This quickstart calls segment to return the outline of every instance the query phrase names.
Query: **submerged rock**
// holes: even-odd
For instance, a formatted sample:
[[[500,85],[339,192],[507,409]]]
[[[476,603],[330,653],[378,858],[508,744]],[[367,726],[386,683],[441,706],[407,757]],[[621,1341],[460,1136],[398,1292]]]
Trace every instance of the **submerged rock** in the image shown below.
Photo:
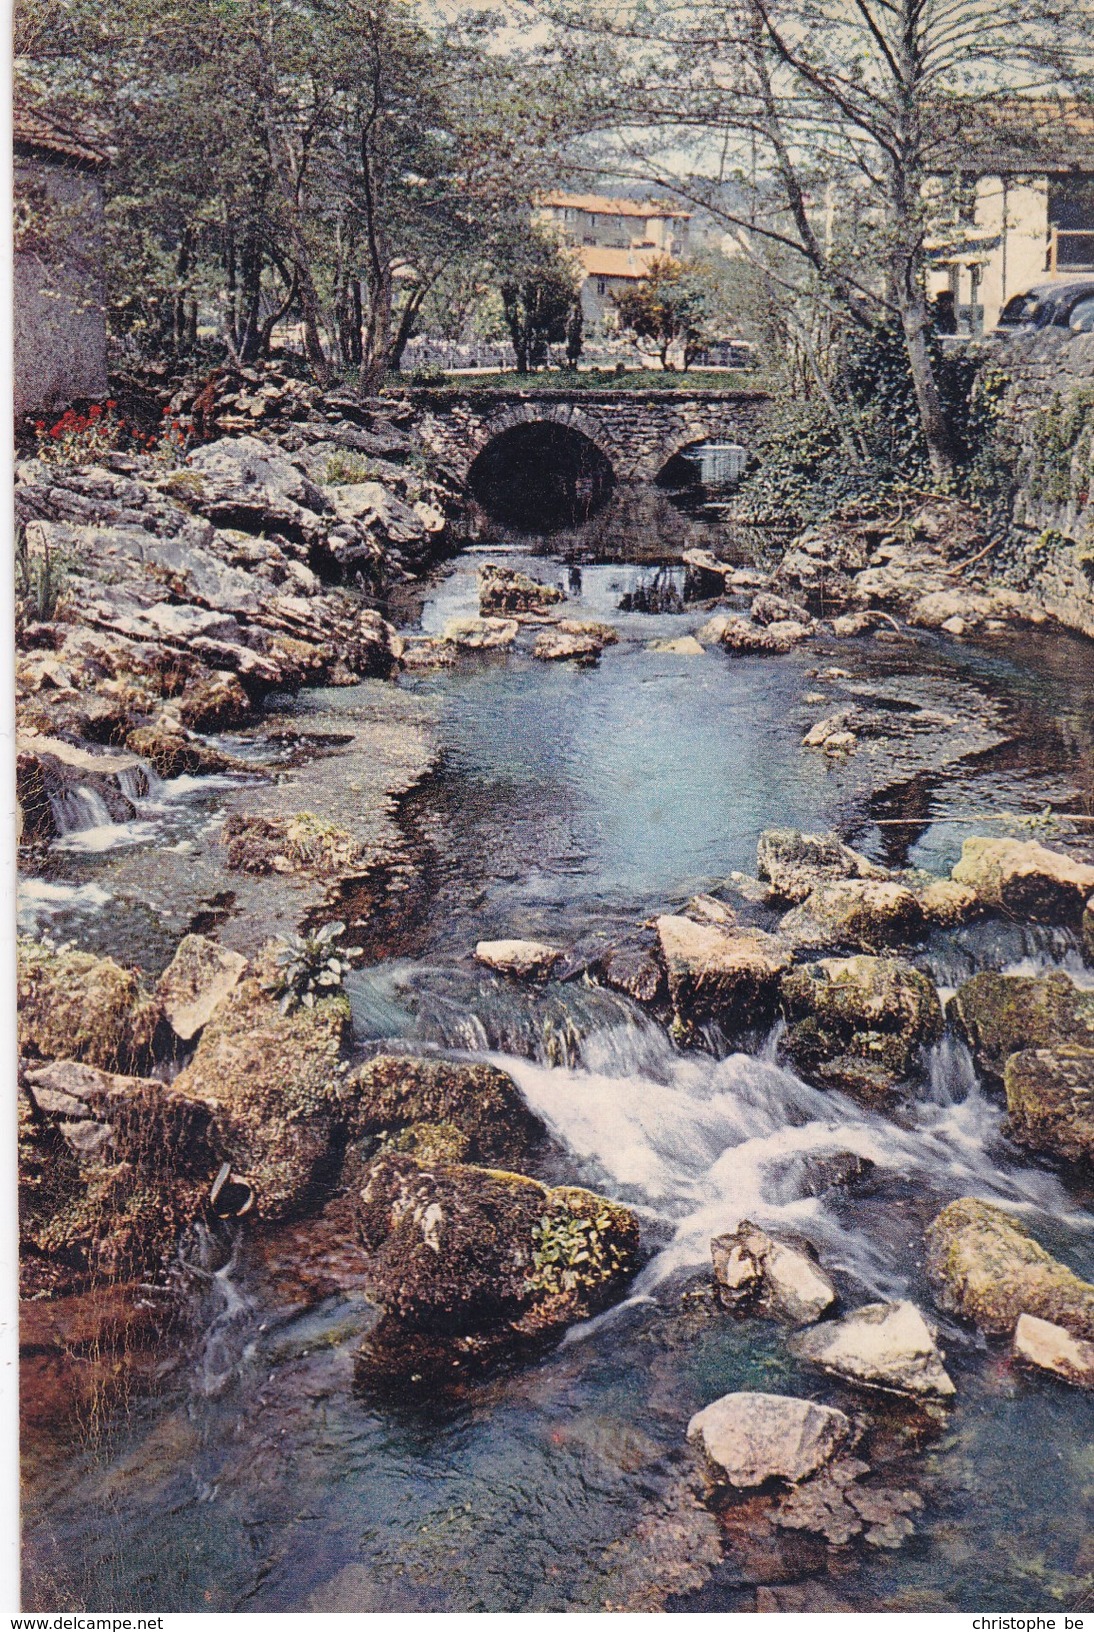
[[[350,1005],[342,994],[320,999],[313,1008],[283,1014],[256,977],[243,979],[221,1002],[205,1026],[193,1058],[175,1080],[175,1091],[205,1106],[211,1114],[220,1151],[255,1191],[258,1211],[266,1220],[290,1217],[314,1205],[338,1158],[347,1112],[342,1051],[350,1035]]]
[[[1035,841],[973,837],[964,840],[961,859],[952,870],[953,880],[972,889],[988,905],[1013,917],[1055,923],[1080,923],[1086,902],[1094,888],[1094,866],[1075,861],[1072,857],[1051,850]]]
[[[760,1313],[803,1325],[818,1319],[836,1302],[835,1286],[810,1253],[771,1236],[746,1220],[732,1233],[714,1238],[711,1243],[715,1285],[722,1305],[733,1309],[756,1307]]]
[[[237,811],[229,816],[222,830],[229,868],[259,875],[271,873],[308,876],[325,880],[358,868],[364,863],[360,845],[348,830],[306,811],[287,816],[270,817]]]
[[[865,1305],[839,1320],[822,1324],[791,1339],[792,1352],[831,1373],[863,1386],[915,1397],[947,1398],[956,1394],[955,1386],[945,1370],[934,1332],[915,1305],[907,1301]]]
[[[138,971],[123,968],[113,960],[74,950],[57,950],[26,940],[19,945],[17,954],[19,1035],[22,1051],[50,1059],[78,1059],[109,1071],[142,1073],[151,1062],[154,1037],[162,1015],[158,1000],[143,988]]]
[[[780,1045],[799,1070],[826,1086],[840,1088],[868,1102],[888,1092],[911,1073],[919,1049],[937,1040],[943,1030],[943,1014],[937,994],[929,978],[902,960],[861,955],[845,959],[828,959],[788,972],[779,988],[788,1026]]]
[[[776,938],[758,929],[716,926],[673,915],[665,915],[655,921],[666,970],[671,1001],[678,1025],[686,1029],[710,1019],[733,1029],[768,1023],[774,1012],[779,978],[790,966],[790,954]]]
[[[1050,1049],[1024,1049],[1011,1055],[1005,1063],[1004,1080],[1009,1114],[1008,1133],[1019,1144],[1073,1161],[1094,1160],[1094,1049],[1063,1045]]]
[[[768,880],[774,893],[785,901],[799,903],[805,900],[819,883],[837,880],[862,878],[885,879],[889,877],[887,870],[874,864],[842,842],[837,834],[805,834],[795,829],[769,829],[761,834],[757,849],[757,868],[760,878]]]
[[[562,589],[541,583],[524,573],[492,563],[484,563],[478,567],[478,586],[480,610],[483,615],[539,612],[566,599]]]
[[[481,941],[476,945],[475,957],[492,969],[519,979],[534,980],[545,979],[562,955],[561,949],[543,943],[530,940],[511,939],[495,941]]]
[[[879,947],[916,941],[926,928],[923,907],[912,891],[900,883],[862,879],[847,879],[818,884],[806,898],[783,918],[778,933],[793,947],[804,949],[849,946],[869,953]]]
[[[686,1436],[701,1447],[718,1475],[740,1489],[758,1487],[775,1478],[795,1484],[817,1472],[850,1439],[852,1424],[843,1412],[804,1399],[743,1391],[725,1395],[691,1417]]]
[[[1008,1056],[1021,1050],[1053,1048],[1060,1044],[1094,1048],[1094,993],[1076,987],[1064,972],[1056,971],[1043,976],[1012,976],[983,971],[964,983],[946,1005],[948,1016],[969,1045],[978,1069],[997,1080],[1003,1079]]]
[[[1018,1319],[1014,1334],[1013,1351],[1016,1359],[1053,1374],[1074,1385],[1087,1389],[1094,1389],[1094,1342],[1077,1338],[1060,1326],[1023,1312]]]
[[[218,1005],[239,982],[247,968],[247,959],[241,954],[222,947],[201,934],[189,934],[180,942],[172,962],[163,973],[157,986],[157,994],[165,1016],[176,1036],[184,1041],[192,1040],[210,1018]]]
[[[358,1067],[347,1077],[346,1090],[351,1103],[351,1133],[353,1138],[422,1125],[453,1128],[464,1137],[465,1147],[459,1160],[515,1162],[521,1160],[544,1133],[542,1124],[528,1108],[517,1085],[506,1073],[487,1063],[430,1059],[382,1053]],[[437,1152],[436,1135],[431,1136],[431,1147]]]
[[[970,1197],[950,1203],[928,1227],[926,1268],[941,1306],[970,1320],[987,1333],[1012,1333],[1021,1314],[1031,1314],[1053,1323],[1086,1340],[1094,1340],[1094,1288],[1056,1260],[1007,1212],[995,1205]]]
[[[645,1005],[657,1003],[665,993],[665,972],[658,956],[660,941],[654,932],[635,935],[608,948],[601,957],[597,966],[597,972],[603,983]]]

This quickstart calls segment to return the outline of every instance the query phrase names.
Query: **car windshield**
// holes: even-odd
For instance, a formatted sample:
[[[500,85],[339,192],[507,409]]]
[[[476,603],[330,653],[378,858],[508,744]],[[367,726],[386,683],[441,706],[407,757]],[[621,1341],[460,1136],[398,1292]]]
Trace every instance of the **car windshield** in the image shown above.
[[[1068,319],[1068,327],[1072,332],[1083,333],[1094,332],[1094,291],[1083,297],[1072,309]]]
[[[1028,293],[1015,296],[1006,304],[998,320],[999,324],[1009,326],[1033,322],[1038,313],[1041,303],[1036,295]]]

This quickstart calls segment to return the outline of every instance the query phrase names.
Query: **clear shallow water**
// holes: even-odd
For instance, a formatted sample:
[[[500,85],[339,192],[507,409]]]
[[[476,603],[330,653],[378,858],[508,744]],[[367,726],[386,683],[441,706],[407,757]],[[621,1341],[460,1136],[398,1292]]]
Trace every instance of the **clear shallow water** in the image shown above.
[[[623,999],[576,984],[525,993],[480,972],[465,957],[479,936],[506,933],[574,935],[635,920],[754,863],[756,836],[767,825],[827,826],[849,811],[875,855],[883,838],[829,763],[800,751],[801,731],[825,710],[800,700],[823,685],[805,672],[832,661],[868,674],[919,664],[951,678],[957,704],[967,683],[996,685],[1025,735],[1022,764],[951,772],[917,810],[913,860],[948,867],[969,829],[930,821],[934,809],[1034,809],[1050,779],[1091,786],[1087,675],[1035,656],[939,646],[754,660],[648,652],[646,641],[693,630],[702,614],[652,618],[614,610],[641,569],[586,564],[575,614],[611,618],[623,637],[591,671],[538,663],[522,648],[403,682],[439,704],[444,763],[428,794],[442,861],[419,955],[356,972],[349,983],[360,1042],[388,1038],[491,1057],[512,1073],[565,1152],[567,1174],[630,1202],[641,1214],[650,1256],[627,1300],[537,1362],[481,1381],[444,1406],[378,1404],[353,1392],[352,1352],[361,1325],[351,1299],[290,1319],[242,1251],[206,1294],[204,1338],[154,1401],[137,1402],[100,1437],[38,1467],[27,1506],[29,1583],[37,1605],[139,1609],[578,1609],[620,1602],[668,1567],[649,1524],[679,1497],[684,1426],[693,1410],[734,1387],[793,1392],[885,1414],[893,1409],[796,1367],[776,1326],[715,1315],[680,1294],[708,1260],[709,1238],[747,1217],[812,1238],[852,1307],[874,1296],[908,1295],[931,1308],[921,1266],[923,1227],[947,1199],[972,1192],[1016,1207],[1050,1248],[1084,1274],[1094,1273],[1091,1215],[1057,1175],[1007,1145],[1000,1106],[976,1081],[966,1052],[947,1038],[891,1119],[804,1084],[776,1064],[770,1039],[757,1056],[680,1053]],[[835,1587],[857,1607],[1031,1609],[1071,1605],[1094,1584],[1089,1536],[1091,1398],[1011,1371],[1000,1349],[943,1320],[943,1339],[959,1399],[909,1465],[927,1504],[912,1542],[893,1556],[868,1553]],[[1073,937],[980,925],[925,947],[921,961],[946,986],[980,968],[1081,967]],[[425,608],[424,629],[474,609],[474,555],[462,560]],[[863,1185],[825,1191],[817,1164],[848,1150],[875,1164]],[[751,1593],[730,1570],[708,1587],[703,1608],[751,1607]],[[95,860],[86,855],[65,860],[66,888],[95,891]],[[86,892],[79,911],[109,910]]]

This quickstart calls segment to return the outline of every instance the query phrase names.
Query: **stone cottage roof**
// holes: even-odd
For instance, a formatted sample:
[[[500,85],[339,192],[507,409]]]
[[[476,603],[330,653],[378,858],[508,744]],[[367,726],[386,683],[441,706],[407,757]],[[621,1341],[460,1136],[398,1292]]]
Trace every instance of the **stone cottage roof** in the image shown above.
[[[99,168],[109,163],[108,157],[101,149],[54,118],[38,109],[16,103],[13,109],[13,143],[15,152],[51,159],[57,162],[81,168]]]

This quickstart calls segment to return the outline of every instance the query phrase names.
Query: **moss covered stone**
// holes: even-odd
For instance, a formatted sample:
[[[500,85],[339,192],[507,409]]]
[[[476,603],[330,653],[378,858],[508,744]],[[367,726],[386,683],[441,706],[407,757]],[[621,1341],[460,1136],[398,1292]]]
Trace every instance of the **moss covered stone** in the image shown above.
[[[1052,1322],[1085,1339],[1094,1338],[1094,1288],[1056,1260],[1008,1213],[999,1207],[977,1199],[965,1198],[950,1203],[934,1220],[927,1230],[927,1270],[941,1307],[964,1316],[988,1333],[1012,1333],[1020,1315],[1024,1312]]]
[[[381,1054],[356,1069],[347,1080],[347,1092],[352,1098],[352,1128],[355,1137],[404,1128],[416,1123],[449,1124],[466,1136],[468,1157],[475,1162],[519,1162],[544,1132],[512,1078],[492,1065],[467,1061],[451,1061]]]
[[[824,1086],[838,1087],[870,1102],[893,1088],[911,1072],[918,1049],[940,1037],[944,1018],[935,988],[927,977],[903,960],[862,955],[845,959],[826,959],[788,973],[781,982],[782,1002],[789,1024],[781,1046],[801,1071]]]
[[[818,884],[801,904],[792,909],[779,924],[779,934],[794,948],[854,948],[868,953],[880,947],[911,943],[922,937],[927,922],[923,906],[915,894],[901,883],[868,879],[845,879]]]
[[[22,942],[18,951],[19,1044],[24,1053],[48,1059],[71,1057],[110,1071],[143,1073],[151,1062],[154,1036],[162,1015],[158,1001],[142,987],[137,970],[123,968],[113,960],[74,950],[57,951],[33,942]]]
[[[964,841],[961,859],[952,870],[953,880],[973,890],[985,904],[1015,917],[1054,923],[1078,923],[1087,900],[1094,890],[1094,867],[1032,841],[970,837]]]
[[[1042,977],[1010,976],[984,971],[963,984],[947,1005],[947,1014],[968,1043],[980,1070],[1001,1081],[1009,1055],[1024,1049],[1052,1047],[1059,1043],[1094,1047],[1094,992],[1078,989],[1064,973],[1054,972]]]
[[[224,999],[206,1025],[192,1060],[175,1081],[174,1089],[210,1108],[217,1141],[238,1174],[254,1186],[259,1213],[270,1219],[294,1216],[315,1204],[338,1159],[345,1133],[347,1102],[341,1056],[350,1032],[350,1007],[343,993],[320,1000],[313,1009],[300,1008],[284,1016],[258,979],[249,976]]]
[[[1094,1049],[1063,1045],[1050,1049],[1024,1049],[1011,1055],[1006,1063],[1004,1077],[1009,1115],[1009,1133],[1019,1144],[1073,1161],[1094,1161]]]

